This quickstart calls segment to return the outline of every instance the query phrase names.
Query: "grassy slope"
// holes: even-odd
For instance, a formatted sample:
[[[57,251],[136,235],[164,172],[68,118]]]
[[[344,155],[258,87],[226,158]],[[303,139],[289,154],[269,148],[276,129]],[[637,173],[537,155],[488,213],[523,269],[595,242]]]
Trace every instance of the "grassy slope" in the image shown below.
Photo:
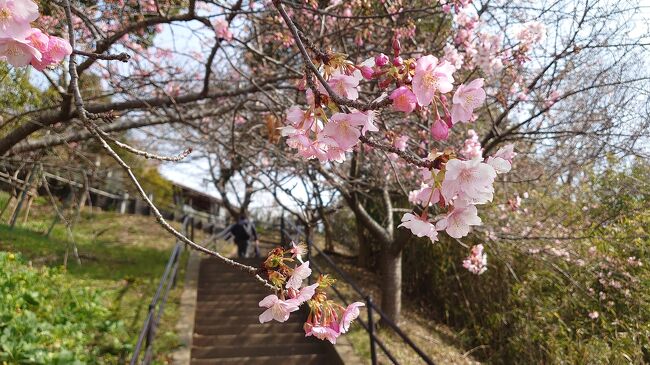
[[[149,217],[125,215],[109,212],[86,210],[81,214],[73,232],[81,261],[80,265],[70,254],[66,275],[75,285],[97,288],[107,291],[111,300],[104,304],[115,312],[116,318],[122,318],[128,327],[130,339],[135,344],[150,302],[174,244],[174,239]],[[0,251],[20,252],[35,265],[62,266],[68,242],[67,235],[64,225],[58,224],[49,238],[44,236],[54,216],[53,210],[42,200],[38,200],[31,210],[27,224],[19,224],[12,230],[5,223],[9,220],[6,213],[0,225]],[[183,281],[186,255],[184,253],[180,267],[178,286],[171,293],[157,335],[157,363],[168,363],[170,352],[179,344],[173,330],[177,321],[179,300]],[[4,192],[0,196],[0,206],[4,206],[7,196]]]

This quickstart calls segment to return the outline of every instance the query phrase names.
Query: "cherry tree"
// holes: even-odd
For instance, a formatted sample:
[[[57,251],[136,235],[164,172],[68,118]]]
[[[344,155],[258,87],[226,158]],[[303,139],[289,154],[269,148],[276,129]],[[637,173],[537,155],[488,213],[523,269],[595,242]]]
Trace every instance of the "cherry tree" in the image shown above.
[[[358,303],[346,309],[332,302],[324,291],[334,280],[324,275],[315,286],[302,287],[302,280],[310,274],[309,264],[301,260],[302,247],[273,249],[260,269],[242,265],[193,242],[170,226],[147,196],[131,168],[115,149],[142,157],[174,162],[186,158],[190,149],[173,157],[136,148],[114,138],[112,132],[157,125],[187,137],[184,143],[221,146],[204,149],[207,154],[218,154],[221,175],[214,178],[223,191],[230,178],[224,171],[239,171],[244,180],[271,168],[293,164],[307,169],[291,169],[321,191],[320,183],[337,190],[358,221],[382,247],[383,308],[390,318],[399,321],[401,304],[401,251],[410,236],[425,237],[435,245],[443,235],[461,241],[484,223],[478,212],[495,198],[495,183],[507,178],[517,152],[511,142],[557,138],[578,139],[595,119],[581,116],[576,124],[556,119],[575,115],[573,111],[551,112],[555,106],[615,90],[624,99],[648,78],[631,70],[612,82],[613,70],[626,70],[639,43],[626,44],[626,33],[610,23],[607,15],[622,12],[618,5],[585,2],[513,5],[461,0],[431,2],[253,1],[53,1],[39,7],[33,0],[0,0],[0,57],[14,67],[36,69],[56,96],[42,106],[1,112],[6,133],[0,137],[0,153],[18,153],[91,139],[120,165],[163,227],[194,249],[219,258],[252,275],[276,293],[262,299],[260,322],[285,320],[306,301],[311,311],[305,333],[334,342],[358,314]],[[464,266],[475,275],[485,273],[487,258],[483,245],[469,248]],[[237,124],[238,110],[251,126],[244,137],[229,139],[237,146],[228,148],[220,133]],[[101,97],[85,97],[79,85],[85,75],[100,75],[105,91]],[[605,127],[611,141],[621,141],[609,117],[593,123]],[[238,164],[240,157],[250,161],[251,171]],[[590,57],[600,56],[599,67],[591,67]],[[253,154],[279,163],[262,164]],[[382,208],[371,213],[368,203]],[[589,133],[602,136],[601,127]],[[56,35],[45,34],[41,29],[51,29]]]

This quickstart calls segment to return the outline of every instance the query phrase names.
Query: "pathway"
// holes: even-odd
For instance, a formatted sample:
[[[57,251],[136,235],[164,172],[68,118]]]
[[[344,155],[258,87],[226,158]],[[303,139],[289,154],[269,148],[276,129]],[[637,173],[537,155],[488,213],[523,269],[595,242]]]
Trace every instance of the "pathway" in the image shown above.
[[[258,316],[263,311],[258,306],[259,301],[269,294],[268,290],[262,286],[251,276],[242,273],[214,258],[203,258],[200,264],[196,311],[191,357],[191,365],[224,365],[237,364],[264,365],[268,364],[299,365],[338,365],[342,363],[331,344],[311,337],[305,337],[302,326],[306,317],[304,310],[293,313],[287,323],[273,323],[259,324]],[[261,259],[247,259],[239,261],[252,266],[259,266]]]

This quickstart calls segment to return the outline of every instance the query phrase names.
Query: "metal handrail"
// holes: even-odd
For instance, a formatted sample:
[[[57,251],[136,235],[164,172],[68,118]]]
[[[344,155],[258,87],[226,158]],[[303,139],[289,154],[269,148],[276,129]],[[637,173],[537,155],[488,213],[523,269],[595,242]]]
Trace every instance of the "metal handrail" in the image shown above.
[[[403,331],[393,322],[389,319],[385,313],[372,302],[372,298],[363,292],[361,288],[326,254],[321,250],[310,242],[306,242],[308,247],[307,254],[308,259],[310,259],[312,246],[318,252],[319,256],[323,257],[329,265],[333,268],[343,281],[350,285],[354,290],[358,294],[365,300],[368,314],[368,325],[363,325],[364,330],[369,333],[371,358],[372,364],[377,365],[377,361],[375,345],[379,346],[393,364],[398,365],[399,363],[382,342],[378,339],[374,333],[373,310],[378,313],[383,323],[388,324],[398,336],[412,348],[427,365],[434,365],[434,363]],[[298,231],[296,235],[292,234],[285,229],[281,229],[281,235],[285,234],[292,239],[299,235]],[[332,287],[337,295],[348,305],[346,298],[334,287]],[[312,263],[321,273],[323,272],[317,264]],[[289,222],[289,225],[295,230],[296,227]],[[286,228],[284,221],[283,224]]]
[[[178,240],[170,255],[164,272],[151,302],[148,307],[148,312],[134,350],[130,365],[136,365],[144,348],[144,356],[140,364],[145,365],[150,364],[153,358],[153,344],[157,327],[161,319],[169,292],[175,285],[180,255],[184,246],[185,245]],[[194,236],[193,220],[192,216],[185,216],[183,223],[183,230],[185,235],[189,234],[192,241]]]
[[[395,323],[389,319],[387,315],[378,307],[373,303],[369,296],[362,292],[356,283],[341,269],[336,264],[330,257],[317,247],[314,245],[309,245],[315,249],[341,277],[348,284],[360,295],[366,299],[366,303],[368,306],[368,311],[371,312],[370,307],[379,314],[383,323],[388,324],[402,339],[405,342],[419,355],[426,364],[430,365],[434,365],[434,363]]]
[[[393,364],[399,365],[399,363],[392,353],[388,349],[384,343],[374,334],[374,323],[370,320],[367,325],[360,317],[357,321],[362,327],[369,335],[371,339],[371,355],[372,363],[375,364],[377,363],[376,352],[373,347],[373,343],[376,343]],[[331,287],[335,293],[342,301],[346,306],[350,304],[350,302],[333,284]],[[317,263],[310,261],[311,266],[316,268],[321,274],[323,271]],[[372,328],[370,327],[370,323],[373,323]]]

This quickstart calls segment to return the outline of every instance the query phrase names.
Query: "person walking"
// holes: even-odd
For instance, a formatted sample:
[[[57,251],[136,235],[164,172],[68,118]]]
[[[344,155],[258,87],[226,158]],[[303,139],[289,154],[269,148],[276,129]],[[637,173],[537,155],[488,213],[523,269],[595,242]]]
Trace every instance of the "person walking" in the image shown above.
[[[238,248],[237,252],[239,258],[243,258],[247,257],[248,251],[252,240],[255,244],[255,248],[254,252],[256,257],[259,255],[258,248],[259,242],[257,233],[254,225],[246,216],[246,215],[241,214],[237,222],[229,227],[224,231],[219,234],[219,236],[226,236],[231,235],[234,239],[234,241]]]

